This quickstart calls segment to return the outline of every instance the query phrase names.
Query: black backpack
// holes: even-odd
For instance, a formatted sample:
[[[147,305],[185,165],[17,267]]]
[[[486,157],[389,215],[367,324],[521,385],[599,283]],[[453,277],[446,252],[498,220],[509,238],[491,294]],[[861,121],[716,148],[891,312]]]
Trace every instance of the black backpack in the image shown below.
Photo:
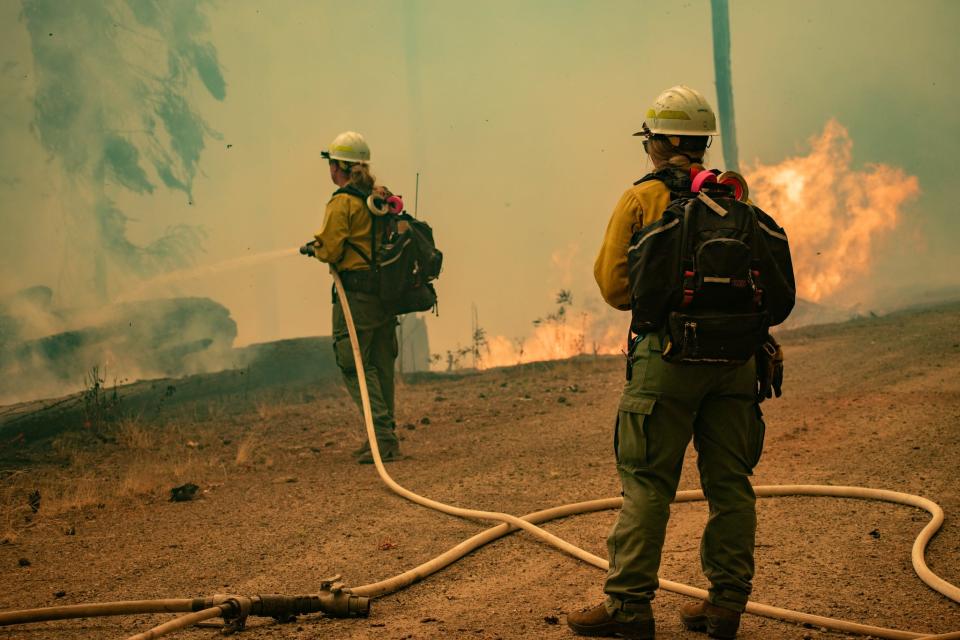
[[[671,192],[671,203],[659,220],[636,231],[627,253],[632,313],[631,332],[638,334],[660,332],[663,336],[663,359],[673,362],[715,364],[745,363],[765,341],[770,327],[785,321],[795,303],[795,283],[788,241],[784,230],[768,215],[757,207],[735,199],[733,187],[708,181],[697,193],[690,192],[690,179],[669,170],[648,175],[639,181],[661,179]]]
[[[377,293],[387,311],[395,315],[435,309],[437,305],[437,294],[432,283],[439,275],[442,269],[442,252],[436,248],[432,230],[429,224],[410,215],[405,210],[399,213],[371,214],[371,246],[373,255],[369,256],[353,243],[348,243],[370,266],[375,278]],[[337,190],[334,194],[345,193],[361,198],[365,203],[368,195],[349,185]]]

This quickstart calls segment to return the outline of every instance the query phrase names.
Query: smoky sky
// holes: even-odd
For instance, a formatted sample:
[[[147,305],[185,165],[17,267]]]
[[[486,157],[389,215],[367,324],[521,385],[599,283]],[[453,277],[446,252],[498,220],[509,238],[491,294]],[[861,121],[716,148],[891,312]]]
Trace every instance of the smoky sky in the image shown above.
[[[298,245],[317,231],[332,185],[318,152],[342,129],[362,131],[373,149],[373,173],[413,206],[416,174],[420,173],[419,214],[430,222],[446,259],[439,285],[440,315],[427,320],[434,352],[470,341],[472,304],[488,334],[518,337],[529,333],[531,321],[551,311],[558,288],[571,288],[577,305],[599,305],[590,270],[611,211],[624,189],[650,169],[633,134],[657,93],[680,82],[699,88],[715,106],[709,0],[682,2],[422,1],[400,2],[229,2],[204,7],[205,32],[188,40],[208,53],[213,50],[227,95],[219,95],[204,76],[202,52],[178,91],[202,126],[204,148],[196,154],[189,194],[162,181],[153,162],[141,162],[155,189],[111,189],[111,203],[127,217],[125,233],[131,244],[147,246],[173,228],[204,228],[193,259],[201,265]],[[956,74],[960,5],[952,2],[737,2],[730,2],[733,86],[741,166],[768,164],[805,152],[807,142],[833,118],[851,132],[854,164],[887,163],[918,177],[922,195],[904,208],[902,226],[880,243],[871,281],[859,303],[882,290],[949,284],[960,266],[954,247],[960,236],[949,170],[960,128]],[[37,283],[55,287],[71,242],[66,169],[36,130],[33,100],[43,85],[33,74],[36,53],[19,4],[3,0],[0,75],[4,86],[0,188],[5,232],[0,243],[4,293]],[[233,311],[241,342],[329,333],[330,279],[322,265],[292,256],[158,291],[157,295],[209,295]],[[114,43],[123,55],[140,46],[125,40]],[[707,164],[720,167],[723,158],[718,147]],[[120,118],[127,123],[140,108],[132,105]],[[91,259],[74,251],[69,260]],[[162,137],[167,153],[177,151]]]

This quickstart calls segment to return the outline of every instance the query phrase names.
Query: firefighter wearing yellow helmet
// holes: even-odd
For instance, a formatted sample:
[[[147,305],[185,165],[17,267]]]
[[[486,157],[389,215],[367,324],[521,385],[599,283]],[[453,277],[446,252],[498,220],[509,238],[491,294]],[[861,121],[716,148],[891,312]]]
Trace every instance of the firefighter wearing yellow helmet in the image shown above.
[[[680,614],[685,627],[719,638],[734,638],[750,592],[754,569],[755,497],[749,478],[762,450],[764,427],[757,402],[754,359],[742,365],[686,364],[667,362],[661,357],[665,345],[663,331],[632,337],[627,351],[631,373],[622,392],[614,433],[616,463],[623,489],[623,507],[607,541],[610,567],[604,586],[605,602],[567,616],[568,625],[580,635],[652,639],[656,631],[650,603],[658,587],[658,572],[670,508],[679,482],[684,454],[692,438],[697,451],[701,483],[711,508],[701,543],[702,568],[711,585],[707,601],[685,605]],[[717,134],[716,115],[702,94],[681,84],[662,92],[650,107],[638,135],[655,170],[625,192],[612,213],[593,272],[603,298],[616,309],[631,310],[627,250],[634,232],[660,219],[674,194],[691,192],[691,169],[700,169],[711,137]]]
[[[374,256],[372,244],[375,217],[368,204],[369,195],[374,194],[385,200],[390,191],[377,184],[369,169],[371,154],[369,146],[361,134],[348,130],[339,134],[320,155],[328,161],[330,179],[338,187],[327,204],[321,229],[315,234],[315,242],[308,246],[320,261],[331,264],[339,273],[350,305],[359,340],[371,410],[380,453],[384,463],[400,459],[399,441],[395,432],[394,404],[394,374],[398,345],[396,333],[397,317],[386,311],[379,297],[379,284],[373,265]],[[362,414],[362,407],[358,375],[341,302],[334,290],[333,297],[333,337],[336,360],[349,392]],[[361,464],[374,463],[368,442],[353,453]]]

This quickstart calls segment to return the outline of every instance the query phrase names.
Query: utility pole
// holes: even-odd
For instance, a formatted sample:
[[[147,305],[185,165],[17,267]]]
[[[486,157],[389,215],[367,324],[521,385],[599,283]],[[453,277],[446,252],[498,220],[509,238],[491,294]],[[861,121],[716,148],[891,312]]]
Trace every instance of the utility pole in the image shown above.
[[[715,81],[717,91],[721,138],[725,170],[739,171],[738,153],[735,124],[730,53],[731,45],[729,19],[728,0],[711,0],[713,35],[713,45],[715,68]]]

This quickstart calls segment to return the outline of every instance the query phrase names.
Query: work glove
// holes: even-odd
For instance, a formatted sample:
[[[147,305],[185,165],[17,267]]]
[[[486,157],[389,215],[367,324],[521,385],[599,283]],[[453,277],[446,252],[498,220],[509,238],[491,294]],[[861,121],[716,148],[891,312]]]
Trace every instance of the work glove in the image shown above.
[[[782,396],[783,368],[783,353],[780,346],[773,337],[768,335],[766,340],[756,354],[757,379],[757,402],[774,397]]]

